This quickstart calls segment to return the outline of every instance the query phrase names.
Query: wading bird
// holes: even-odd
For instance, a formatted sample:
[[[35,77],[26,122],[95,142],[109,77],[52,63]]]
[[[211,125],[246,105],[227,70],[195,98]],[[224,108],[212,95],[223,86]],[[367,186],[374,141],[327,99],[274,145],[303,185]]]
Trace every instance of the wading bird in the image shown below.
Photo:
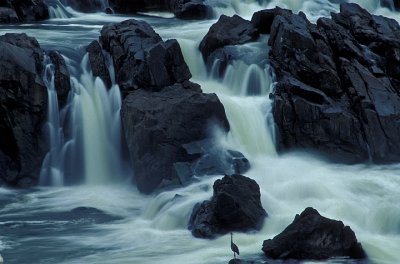
[[[239,253],[239,249],[237,245],[233,242],[233,234],[231,231],[231,250],[233,251],[234,255],[234,259],[236,259],[236,254],[239,255],[240,255]]]

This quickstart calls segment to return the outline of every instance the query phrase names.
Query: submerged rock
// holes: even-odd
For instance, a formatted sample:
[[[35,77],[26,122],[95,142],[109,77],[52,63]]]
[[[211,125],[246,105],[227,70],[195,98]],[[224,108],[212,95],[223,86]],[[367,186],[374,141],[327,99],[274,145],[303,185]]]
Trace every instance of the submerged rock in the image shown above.
[[[0,182],[11,186],[28,187],[37,183],[42,162],[47,150],[47,145],[45,142],[42,131],[44,125],[47,119],[47,90],[42,80],[43,66],[43,52],[35,38],[29,37],[25,34],[7,34],[0,37],[0,88]]]
[[[210,201],[205,201],[196,205],[193,210],[189,223],[189,229],[195,237],[204,238],[213,238],[221,234],[225,234],[234,231],[240,231],[242,232],[261,229],[264,218],[268,215],[261,205],[260,196],[260,189],[257,183],[253,180],[244,176],[235,174],[231,176],[226,176],[219,180],[215,181],[213,188],[214,190],[213,196]]]
[[[343,3],[339,14],[332,14],[332,19],[320,18],[316,25],[309,22],[304,14],[277,15],[272,25],[269,43],[271,47],[270,60],[276,76],[277,82],[273,96],[273,113],[276,125],[277,147],[280,153],[295,149],[314,151],[336,161],[349,163],[360,162],[371,160],[375,162],[396,162],[400,160],[400,127],[395,124],[400,117],[400,97],[397,91],[400,90],[400,59],[397,55],[400,51],[400,26],[395,20],[373,15],[355,4]]]
[[[362,259],[367,257],[360,243],[359,244],[354,233],[350,227],[344,225],[341,221],[331,220],[320,215],[317,210],[310,208],[306,208],[300,215],[296,215],[295,220],[281,233],[272,239],[265,240],[262,249],[267,256],[274,259],[326,259],[334,257],[348,257],[356,259]]]

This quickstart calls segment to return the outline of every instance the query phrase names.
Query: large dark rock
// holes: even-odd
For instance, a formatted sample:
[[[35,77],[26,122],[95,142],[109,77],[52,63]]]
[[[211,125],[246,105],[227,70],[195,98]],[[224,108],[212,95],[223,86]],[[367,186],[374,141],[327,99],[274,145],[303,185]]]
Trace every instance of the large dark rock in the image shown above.
[[[243,232],[253,230],[258,230],[262,227],[263,221],[267,214],[261,205],[260,196],[260,190],[258,184],[253,180],[244,176],[235,174],[231,176],[226,176],[222,179],[215,182],[213,187],[214,191],[213,197],[209,200],[195,206],[192,213],[189,224],[189,229],[195,237],[204,238],[212,238],[220,234],[225,234],[234,231],[239,231]]]
[[[186,83],[164,87],[160,92],[153,92],[140,89],[130,93],[123,102],[121,113],[123,128],[131,157],[131,161],[137,185],[140,191],[148,193],[167,185],[182,185],[188,182],[188,177],[194,176],[192,171],[187,172],[190,163],[195,162],[201,157],[196,152],[191,153],[189,148],[184,145],[210,137],[208,129],[210,125],[218,125],[228,131],[229,127],[223,106],[215,94],[203,94],[197,85]]]
[[[163,187],[175,185],[183,185],[191,181],[194,175],[203,175],[232,173],[236,171],[245,172],[249,167],[248,160],[240,153],[231,150],[227,151],[222,149],[212,142],[213,128],[218,127],[224,131],[228,131],[229,127],[224,108],[215,94],[203,94],[199,85],[190,82],[191,74],[187,65],[184,60],[180,47],[176,40],[169,40],[164,42],[161,38],[147,23],[134,20],[129,20],[114,24],[105,25],[101,32],[101,38],[102,46],[111,54],[116,74],[116,80],[121,88],[124,98],[121,113],[123,128],[137,185],[141,192],[150,193]]]
[[[17,15],[14,9],[13,9],[11,5],[9,6],[0,6],[0,24],[17,23],[19,22],[18,16]]]
[[[36,39],[29,37],[25,34],[7,34],[0,37],[0,82],[0,181],[4,184],[11,186],[26,187],[35,184],[38,180],[42,161],[47,151],[47,147],[42,133],[42,129],[47,119],[47,90],[42,80],[43,64],[43,53]]]
[[[99,77],[100,77],[108,89],[109,88],[110,88],[112,84],[112,80],[111,79],[109,70],[107,66],[105,58],[101,47],[98,41],[94,41],[87,47],[87,51],[89,55],[89,61],[94,76]]]
[[[254,26],[254,27],[258,29],[259,33],[264,34],[270,34],[271,30],[271,28],[274,18],[279,15],[286,17],[290,17],[292,13],[292,11],[291,10],[283,9],[279,7],[277,7],[273,9],[269,9],[261,10],[259,11],[254,13],[252,17],[251,22]]]
[[[60,109],[66,105],[69,93],[71,89],[70,78],[70,74],[68,68],[64,59],[60,53],[56,51],[50,51],[49,53],[49,57],[51,61],[51,62],[54,66],[54,82],[55,88],[57,92],[57,97]]]
[[[340,14],[332,14],[333,19],[324,18],[318,19],[317,25],[309,23],[304,14],[285,16],[277,15],[272,25],[269,45],[271,46],[270,61],[276,75],[277,83],[273,96],[273,113],[276,125],[277,147],[280,152],[296,149],[307,150],[322,154],[336,161],[352,163],[371,160],[375,162],[395,162],[400,160],[400,127],[395,124],[400,117],[400,74],[399,40],[400,28],[397,22],[392,19],[371,15],[357,4],[341,4]]]
[[[361,245],[357,240],[355,234],[349,226],[345,226],[342,222],[326,218],[320,215],[317,210],[310,208],[306,208],[300,215],[296,215],[295,219],[283,232],[271,239],[265,240],[262,249],[267,257],[275,259],[326,259],[334,257],[348,257],[356,259],[362,259],[367,257]]]
[[[187,65],[184,60],[179,44],[176,40],[162,41],[161,37],[145,22],[132,19],[120,23],[105,25],[101,31],[101,41],[103,46],[112,56],[116,73],[116,80],[122,91],[126,91],[140,88],[150,90],[159,90],[163,87],[186,81],[191,78],[191,74]]]
[[[116,12],[121,13],[134,13],[138,12],[159,11],[163,11],[170,12],[174,13],[177,18],[186,19],[203,19],[208,18],[212,16],[212,9],[206,4],[204,0],[138,0],[134,1],[124,0],[110,0],[110,4]]]
[[[258,37],[258,31],[251,22],[244,19],[236,15],[230,17],[222,15],[216,23],[212,25],[209,31],[206,35],[201,42],[199,47],[205,61],[207,62],[209,56],[216,50],[223,47],[228,45],[232,45],[243,44],[248,42],[253,41]]]
[[[49,9],[47,5],[44,0],[11,0],[11,3],[20,21],[20,22],[24,22],[37,21],[44,20],[49,18]]]

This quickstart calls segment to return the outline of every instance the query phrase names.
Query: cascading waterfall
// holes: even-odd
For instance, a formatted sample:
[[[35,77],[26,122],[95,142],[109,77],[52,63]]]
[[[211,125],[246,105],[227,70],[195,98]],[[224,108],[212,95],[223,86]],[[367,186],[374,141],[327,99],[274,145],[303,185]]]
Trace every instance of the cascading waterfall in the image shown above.
[[[74,11],[69,8],[64,6],[59,0],[47,0],[47,4],[49,5],[49,12],[50,18],[57,19],[65,19],[70,18],[74,16]]]
[[[64,173],[62,161],[63,159],[63,154],[62,147],[64,143],[63,129],[60,125],[60,115],[56,89],[55,88],[54,80],[55,76],[54,71],[54,65],[50,61],[50,60],[46,55],[46,65],[43,79],[48,90],[48,121],[47,125],[49,138],[49,143],[50,149],[43,163],[40,178],[40,183],[43,185],[60,186],[64,186]]]
[[[68,59],[66,60],[71,72],[80,72],[80,78],[71,77],[71,90],[66,108],[61,112],[65,118],[60,119],[58,108],[57,96],[54,86],[54,69],[50,63],[46,68],[49,97],[49,124],[51,149],[43,165],[41,176],[41,184],[61,186],[64,182],[69,183],[83,182],[87,184],[100,184],[109,182],[116,179],[121,179],[124,171],[121,138],[121,124],[119,114],[121,106],[121,97],[119,86],[115,84],[108,91],[101,79],[92,75],[88,60],[88,53],[83,57],[79,70],[73,68]],[[66,127],[68,136],[64,139],[62,127]]]
[[[228,235],[211,240],[194,239],[186,227],[194,204],[211,198],[213,182],[221,176],[199,178],[191,185],[148,196],[141,195],[135,188],[114,180],[110,185],[111,178],[125,173],[121,163],[119,110],[121,103],[118,85],[107,90],[99,79],[93,77],[86,57],[75,50],[76,46],[85,46],[99,36],[98,31],[105,23],[120,21],[131,18],[126,16],[85,15],[74,13],[72,21],[64,19],[44,21],[45,29],[30,26],[4,27],[5,32],[26,32],[37,37],[44,48],[61,50],[71,74],[72,89],[65,107],[59,110],[54,85],[54,65],[47,64],[44,79],[49,92],[49,140],[52,146],[43,165],[41,176],[42,185],[65,186],[54,188],[40,188],[30,191],[1,189],[0,225],[2,229],[0,240],[0,251],[7,263],[28,263],[32,262],[70,264],[92,263],[101,264],[115,263],[168,264],[166,263],[217,264],[227,263],[232,257],[229,247],[230,239]],[[263,63],[232,61],[223,75],[208,73],[198,50],[199,42],[216,20],[191,22],[161,19],[141,16],[134,18],[147,20],[163,38],[178,38],[186,61],[193,75],[193,81],[200,84],[205,92],[216,93],[224,105],[231,127],[231,133],[220,141],[228,147],[242,151],[250,159],[251,169],[245,175],[256,180],[260,187],[262,204],[269,214],[261,231],[253,233],[235,233],[235,242],[240,247],[242,259],[262,258],[260,248],[263,240],[273,237],[284,229],[305,207],[312,206],[328,217],[341,220],[353,229],[370,258],[364,264],[395,264],[399,263],[400,227],[400,168],[398,164],[381,166],[371,165],[348,165],[333,164],[302,154],[275,155],[271,115],[271,101],[267,96],[273,85],[267,60]],[[310,20],[315,21],[321,16],[330,16],[329,12],[339,10],[339,4],[325,0],[271,0],[267,1],[245,0],[209,0],[220,5],[216,9],[219,14],[232,15],[236,13],[248,19],[253,11],[280,6],[304,12]],[[118,217],[114,222],[92,222],[91,216],[71,220],[59,219],[60,215],[70,217],[72,209],[80,206],[96,208],[109,215]],[[400,14],[379,6],[379,0],[355,0],[376,14],[385,15],[400,20]],[[332,264],[345,264],[356,263],[348,259],[330,259],[317,263]],[[49,35],[49,28],[55,28],[57,34]],[[74,46],[64,40],[74,37]],[[89,183],[78,186],[67,186],[74,183]],[[260,40],[266,48],[265,40]]]

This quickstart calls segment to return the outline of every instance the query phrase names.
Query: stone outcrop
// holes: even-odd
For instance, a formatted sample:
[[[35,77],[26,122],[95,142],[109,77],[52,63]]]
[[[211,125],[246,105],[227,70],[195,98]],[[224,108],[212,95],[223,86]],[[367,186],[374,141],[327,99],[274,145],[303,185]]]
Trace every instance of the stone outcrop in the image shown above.
[[[106,60],[103,53],[102,49],[98,41],[94,41],[87,47],[87,51],[89,55],[89,61],[92,71],[93,75],[102,79],[107,88],[111,88],[112,82],[109,70],[107,66]]]
[[[158,90],[164,87],[189,80],[191,76],[189,69],[185,62],[177,40],[162,41],[161,37],[152,29],[150,25],[143,21],[139,21],[131,19],[120,23],[105,25],[101,31],[101,40],[103,48],[111,54],[113,59],[116,75],[116,80],[123,92],[135,89]]]
[[[43,52],[35,38],[29,37],[25,34],[7,34],[0,37],[0,88],[0,179],[1,183],[11,186],[24,187],[28,187],[37,183],[40,172],[42,161],[47,151],[47,146],[45,138],[43,136],[42,129],[47,119],[47,90],[42,80],[43,66]]]
[[[28,22],[35,21],[44,20],[49,18],[49,9],[47,5],[44,0],[2,0],[0,3],[0,23],[11,23]]]
[[[262,249],[267,257],[275,259],[315,259],[317,260],[335,257],[349,257],[355,259],[362,259],[367,257],[360,243],[359,244],[354,233],[350,227],[346,226],[340,221],[329,219],[322,216],[314,208],[306,208],[300,215],[296,215],[295,220],[281,233],[272,239],[265,240]]]
[[[320,18],[316,25],[309,22],[304,14],[277,15],[271,27],[270,46],[270,61],[276,75],[277,83],[273,95],[273,113],[276,124],[277,147],[280,152],[296,149],[314,151],[336,161],[349,163],[360,162],[371,160],[375,162],[394,162],[400,160],[400,127],[395,124],[400,117],[400,81],[399,77],[400,67],[399,48],[400,26],[395,20],[373,15],[355,4],[341,3],[340,13],[332,15],[332,19]]]
[[[66,105],[69,93],[71,89],[70,76],[70,74],[68,68],[64,59],[60,53],[56,51],[50,51],[48,55],[51,61],[51,62],[54,66],[54,82],[55,88],[57,92],[57,97],[60,109]]]
[[[195,237],[204,238],[213,238],[219,235],[234,231],[238,231],[243,232],[253,230],[258,230],[262,227],[263,221],[267,214],[261,205],[260,196],[260,189],[257,183],[251,179],[241,175],[233,175],[231,176],[226,176],[222,179],[215,182],[213,187],[214,191],[213,197],[209,201],[205,201],[196,205],[193,210],[189,224],[189,229]]]
[[[217,50],[225,46],[242,44],[256,40],[259,34],[258,30],[254,26],[251,22],[244,19],[239,16],[235,15],[231,17],[226,16],[222,15],[216,23],[212,25],[210,29],[206,35],[201,42],[199,48],[203,56],[205,63],[210,64],[208,60],[211,54]]]
[[[176,40],[163,41],[159,35],[145,22],[133,20],[128,20],[120,23],[107,25],[103,27],[100,38],[103,46],[112,56],[116,75],[116,80],[122,91],[124,98],[121,113],[123,129],[128,148],[136,182],[139,190],[145,193],[150,193],[161,188],[176,185],[183,185],[189,182],[194,175],[216,174],[247,170],[249,166],[248,161],[238,152],[221,150],[209,143],[212,136],[212,130],[215,126],[224,131],[230,130],[223,106],[215,94],[204,94],[198,85],[190,82],[191,74],[187,65],[184,60],[180,47]]]
[[[140,0],[136,1],[122,0],[109,0],[110,4],[114,10],[118,13],[132,13],[141,12],[158,11],[162,11],[174,13],[177,18],[186,19],[201,19],[210,18],[212,15],[212,9],[206,4],[204,0]]]

